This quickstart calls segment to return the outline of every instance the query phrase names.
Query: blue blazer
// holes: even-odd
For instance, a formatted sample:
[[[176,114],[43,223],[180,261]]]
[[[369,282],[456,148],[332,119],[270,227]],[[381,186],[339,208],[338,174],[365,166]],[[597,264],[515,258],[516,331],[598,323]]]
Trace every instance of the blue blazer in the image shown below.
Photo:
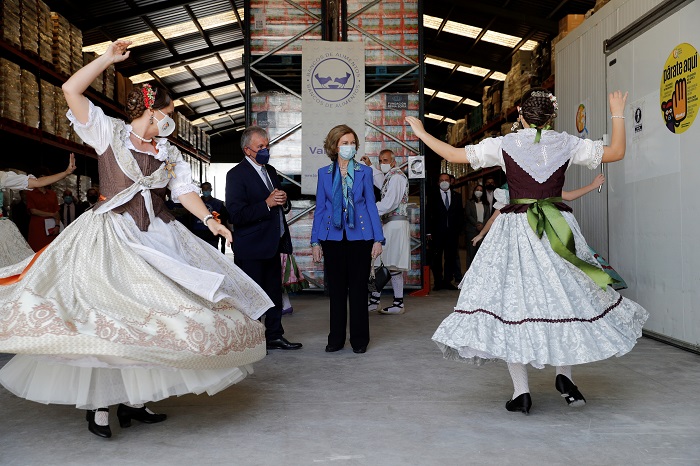
[[[311,237],[311,243],[328,240],[339,241],[343,239],[343,230],[348,240],[372,240],[384,244],[385,240],[382,230],[382,224],[377,210],[373,187],[373,173],[371,168],[363,164],[358,163],[355,165],[361,169],[355,171],[352,193],[355,209],[355,217],[354,228],[347,227],[344,216],[340,228],[334,226],[332,220],[333,212],[332,201],[333,197],[332,190],[332,172],[334,164],[319,169],[316,197],[316,206]]]
[[[274,206],[269,210],[265,202],[270,192],[258,173],[247,160],[243,160],[226,174],[226,205],[233,228],[233,249],[235,257],[244,260],[257,260],[270,259],[281,252],[292,254],[291,240],[288,227],[285,218],[284,223],[285,231],[280,236],[279,210],[285,213],[289,211],[289,202],[284,207]],[[265,166],[274,188],[281,189],[281,184],[274,166],[267,164]]]

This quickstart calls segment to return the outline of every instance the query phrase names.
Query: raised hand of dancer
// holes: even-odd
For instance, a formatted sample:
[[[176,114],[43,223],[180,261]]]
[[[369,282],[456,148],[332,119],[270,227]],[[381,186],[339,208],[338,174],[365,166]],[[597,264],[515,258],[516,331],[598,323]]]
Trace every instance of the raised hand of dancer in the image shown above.
[[[628,92],[624,92],[624,96],[620,90],[613,92],[609,94],[609,104],[611,115],[616,116],[624,116],[624,112],[626,101],[628,96]]]
[[[446,143],[429,134],[425,129],[422,122],[418,119],[408,115],[405,120],[411,127],[415,135],[420,139],[435,152],[447,161],[461,163],[468,163],[464,148],[457,148]]]
[[[27,187],[31,189],[43,187],[47,186],[63,179],[69,175],[73,173],[76,168],[75,161],[75,157],[72,152],[69,157],[69,163],[67,168],[65,171],[52,175],[45,176],[38,178],[29,178]],[[57,220],[60,220],[60,215],[57,214],[58,216]]]
[[[73,173],[74,172],[76,168],[75,161],[75,157],[74,153],[70,153],[69,156],[69,163],[67,168],[65,172],[66,176]]]
[[[112,63],[118,63],[124,61],[129,58],[130,54],[128,48],[132,43],[132,41],[124,40],[118,40],[111,43],[105,53],[103,54],[111,59]]]
[[[624,118],[624,111],[628,94],[626,91],[623,95],[621,91],[616,91],[609,94],[609,105],[611,113],[612,121],[611,141],[610,145],[603,148],[603,153],[602,162],[607,163],[618,161],[623,159],[626,151],[626,142]]]

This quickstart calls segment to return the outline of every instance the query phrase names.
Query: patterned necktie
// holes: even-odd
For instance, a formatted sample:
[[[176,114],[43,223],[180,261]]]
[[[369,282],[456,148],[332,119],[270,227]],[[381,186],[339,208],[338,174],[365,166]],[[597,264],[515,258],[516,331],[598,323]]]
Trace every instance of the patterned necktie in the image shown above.
[[[267,187],[270,192],[272,192],[274,188],[273,187],[266,169],[265,166],[261,166],[261,171],[263,175],[263,178]],[[280,233],[280,237],[282,237],[284,233],[284,226],[283,213],[281,207],[278,211],[279,215]]]

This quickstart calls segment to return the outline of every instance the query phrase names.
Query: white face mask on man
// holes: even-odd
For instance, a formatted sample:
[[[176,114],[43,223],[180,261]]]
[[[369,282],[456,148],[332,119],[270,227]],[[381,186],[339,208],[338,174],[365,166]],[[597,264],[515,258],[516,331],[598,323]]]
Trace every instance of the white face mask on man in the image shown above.
[[[381,165],[380,163],[380,169],[383,173],[387,173],[392,169],[391,164],[386,164],[382,163]]]
[[[448,191],[450,184],[448,181],[441,181],[439,184],[440,189],[444,191]]]

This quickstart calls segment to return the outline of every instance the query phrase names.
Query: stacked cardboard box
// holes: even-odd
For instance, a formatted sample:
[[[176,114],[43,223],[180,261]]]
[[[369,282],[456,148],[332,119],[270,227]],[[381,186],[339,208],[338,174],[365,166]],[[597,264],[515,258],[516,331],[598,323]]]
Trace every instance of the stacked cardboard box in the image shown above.
[[[39,84],[35,74],[27,70],[22,69],[20,75],[21,99],[21,122],[26,125],[33,128],[39,128],[40,124],[40,111]]]
[[[559,34],[562,38],[572,31],[582,23],[585,19],[585,14],[571,14],[563,17],[559,22]]]
[[[21,71],[19,65],[0,57],[0,117],[10,119],[19,122],[21,121],[21,106],[17,104],[21,101],[21,88],[20,83]]]
[[[285,2],[281,2],[277,0],[250,0],[250,23],[251,51],[252,55],[262,55],[277,47],[306,29],[317,21],[311,16]],[[321,0],[297,0],[297,4],[321,18]],[[282,49],[281,54],[301,54],[301,41],[297,40]],[[321,40],[321,34],[320,25],[302,37],[306,40]]]
[[[52,63],[53,31],[53,23],[49,6],[42,1],[38,0],[37,2],[38,16],[38,43],[39,55],[42,60],[48,63]]]
[[[68,110],[68,106],[64,94],[60,88],[56,88],[54,93],[56,114],[55,112],[55,135],[65,139],[71,140],[73,131],[66,116]]]
[[[518,51],[512,56],[511,69],[507,74],[504,83],[502,102],[501,108],[502,112],[508,112],[522,96],[527,91],[532,87],[534,75],[532,67],[532,52]]]
[[[1,38],[19,47],[21,46],[20,38],[21,36],[21,25],[20,0],[2,0],[0,3],[0,38]]]
[[[30,54],[39,56],[39,21],[37,0],[21,0],[20,5],[21,31],[20,41],[22,50]]]
[[[51,134],[55,134],[55,116],[56,112],[55,103],[55,86],[52,84],[42,79],[40,82],[41,107],[41,129]]]
[[[52,50],[54,66],[58,72],[69,75],[75,72],[83,66],[82,41],[82,32],[76,27],[68,22],[68,20],[56,12],[51,12],[51,17],[53,24],[53,45]]]

